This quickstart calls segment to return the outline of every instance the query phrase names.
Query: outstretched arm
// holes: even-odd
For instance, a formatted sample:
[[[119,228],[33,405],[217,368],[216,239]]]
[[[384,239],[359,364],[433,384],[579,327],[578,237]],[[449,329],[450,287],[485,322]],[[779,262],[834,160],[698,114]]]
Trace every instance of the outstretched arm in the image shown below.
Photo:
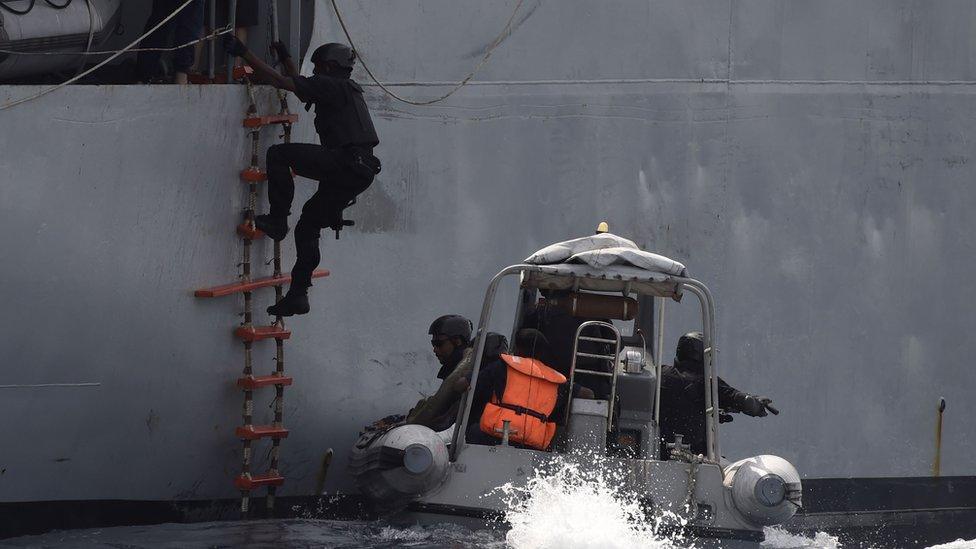
[[[755,416],[762,417],[767,415],[767,409],[770,399],[749,394],[738,390],[730,386],[720,378],[719,381],[719,406],[727,410],[735,412],[741,412],[751,416]]]
[[[272,47],[275,51],[279,60],[281,61],[285,71],[285,75],[292,78],[299,75],[298,69],[292,58],[291,54],[284,43],[280,41],[272,43]]]
[[[287,76],[292,77],[299,75],[299,71],[292,58],[290,57],[283,60],[283,65],[285,69]]]
[[[228,54],[241,57],[252,67],[259,78],[263,79],[278,88],[294,92],[295,88],[293,77],[283,75],[255,55],[238,39],[232,35],[228,35],[225,39],[225,48]],[[295,68],[292,62],[290,67]]]
[[[254,70],[258,77],[263,79],[278,88],[287,90],[293,92],[295,91],[295,85],[292,77],[283,75],[248,50],[243,58]]]

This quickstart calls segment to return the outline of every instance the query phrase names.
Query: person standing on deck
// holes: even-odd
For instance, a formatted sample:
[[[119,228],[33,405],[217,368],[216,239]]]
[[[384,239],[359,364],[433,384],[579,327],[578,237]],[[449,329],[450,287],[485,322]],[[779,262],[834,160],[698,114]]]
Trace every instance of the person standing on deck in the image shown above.
[[[234,35],[245,44],[248,44],[249,29],[259,25],[259,0],[237,0],[235,15]],[[227,27],[227,17],[229,10],[229,0],[217,0],[216,12],[218,16],[216,26],[218,28]],[[239,57],[235,65],[240,65]]]
[[[666,444],[673,442],[677,434],[681,435],[693,454],[707,454],[705,416],[704,338],[701,332],[689,332],[679,338],[673,365],[663,365],[660,412],[661,416],[661,459],[669,459],[669,449]],[[754,417],[766,417],[768,409],[777,413],[771,406],[771,399],[746,393],[732,387],[721,378],[718,378],[718,404],[726,412],[744,413]],[[731,421],[731,415],[721,421]]]
[[[381,167],[380,162],[372,153],[378,139],[360,86],[350,78],[355,58],[355,52],[343,44],[329,43],[316,49],[311,57],[314,68],[312,77],[301,76],[285,45],[278,41],[273,46],[286,72],[282,74],[257,57],[238,38],[229,36],[224,40],[228,54],[240,57],[253,68],[257,76],[278,88],[293,92],[310,109],[313,104],[316,110],[315,127],[322,145],[294,143],[274,145],[268,149],[266,158],[270,212],[256,217],[254,226],[276,241],[283,240],[288,232],[287,220],[294,195],[293,173],[319,182],[317,192],[305,203],[294,233],[297,255],[288,292],[278,303],[268,308],[268,313],[277,317],[309,313],[307,292],[311,284],[311,274],[320,261],[319,241],[321,229],[329,227],[337,231],[342,228],[342,211],[358,195],[368,188]]]
[[[193,0],[172,19],[155,32],[146,37],[142,44],[143,48],[152,49],[166,47],[171,31],[176,45],[183,45],[200,38],[204,27],[204,13],[205,3],[201,0]],[[196,48],[192,45],[187,45],[176,50],[173,55],[173,83],[188,84],[188,73],[195,63],[195,54]],[[160,74],[160,62],[162,55],[160,51],[142,51],[138,53],[136,62],[139,79],[142,83],[151,83]],[[150,15],[144,27],[147,32],[179,8],[182,2],[178,0],[153,0]]]

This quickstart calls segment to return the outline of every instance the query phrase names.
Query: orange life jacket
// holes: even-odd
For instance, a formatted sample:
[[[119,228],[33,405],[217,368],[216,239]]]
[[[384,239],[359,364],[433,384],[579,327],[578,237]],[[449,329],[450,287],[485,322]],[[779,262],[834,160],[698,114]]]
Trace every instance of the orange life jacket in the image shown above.
[[[510,421],[509,441],[542,450],[547,449],[555,433],[556,423],[548,419],[556,404],[558,386],[567,381],[565,376],[535,359],[500,354],[507,367],[505,389],[500,400],[494,395],[483,411],[480,423],[481,431],[497,438],[502,438],[504,421]]]

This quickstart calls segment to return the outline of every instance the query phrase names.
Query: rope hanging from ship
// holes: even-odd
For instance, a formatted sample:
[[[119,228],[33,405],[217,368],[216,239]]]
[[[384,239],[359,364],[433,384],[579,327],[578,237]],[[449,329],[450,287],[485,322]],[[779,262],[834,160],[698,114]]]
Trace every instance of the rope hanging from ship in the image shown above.
[[[422,101],[413,100],[400,96],[379,81],[367,65],[361,52],[355,44],[335,0],[331,0],[331,4],[343,31],[351,47],[356,53],[362,67],[373,82],[388,95],[397,101],[416,106],[425,106],[435,104],[448,98],[468,83],[480,70],[487,62],[493,52],[510,33],[513,22],[522,5],[524,0],[518,0],[502,31],[489,46],[481,60],[471,72],[446,93],[436,98]]]
[[[60,84],[45,89],[32,95],[0,105],[0,111],[34,100],[67,86],[96,71],[127,52],[132,51],[133,47],[139,43],[147,37],[161,28],[195,0],[187,0],[169,15],[152,28],[147,31],[125,47],[91,68]]]
[[[95,55],[114,54],[90,69],[62,83],[23,99],[0,105],[0,112],[19,104],[33,100],[71,84],[97,70],[123,53],[145,51],[173,51],[194,44],[212,39],[232,31],[229,27],[197,40],[170,48],[132,48],[151,34],[185,8],[193,0],[188,0],[159,24],[121,50],[115,50],[75,52],[23,52],[0,49],[0,53],[19,55]],[[524,1],[518,0],[501,33],[492,41],[479,63],[460,81],[453,86],[447,93],[430,100],[418,101],[402,97],[382,83],[373,73],[358,50],[335,0],[330,1],[344,33],[351,47],[356,51],[362,66],[372,81],[391,97],[404,103],[419,106],[431,105],[447,99],[467,84],[485,65],[494,51],[511,32],[512,25]],[[20,12],[6,5],[9,0],[0,0],[0,7],[19,14],[27,14],[34,6],[37,0],[32,0],[26,11]],[[62,5],[51,4],[51,0],[44,1],[59,10],[69,6],[72,0],[68,0]]]
[[[33,56],[65,56],[69,55],[84,56],[106,55],[118,53],[122,52],[127,53],[150,52],[172,52],[196,44],[213,40],[225,34],[231,33],[234,30],[228,26],[224,26],[210,34],[202,37],[176,46],[168,47],[138,48],[132,48],[125,50],[70,51],[60,51],[30,52],[2,49],[0,49],[0,53],[12,55]]]

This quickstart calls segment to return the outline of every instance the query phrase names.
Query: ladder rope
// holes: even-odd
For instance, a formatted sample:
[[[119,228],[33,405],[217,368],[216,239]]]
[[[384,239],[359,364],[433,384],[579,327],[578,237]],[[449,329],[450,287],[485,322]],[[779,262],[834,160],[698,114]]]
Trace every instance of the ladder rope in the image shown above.
[[[246,221],[253,229],[256,204],[257,189],[255,182],[249,182],[248,191],[247,208],[245,212]],[[241,469],[241,477],[250,478],[250,474],[252,455],[252,441],[244,438]],[[243,425],[248,426],[253,423],[253,392],[249,390],[244,390],[244,402]],[[245,278],[250,279],[251,257],[251,248],[252,242],[250,238],[242,238],[244,260],[242,264]],[[244,325],[248,327],[252,326],[253,316],[253,305],[251,292],[244,292]],[[253,375],[253,360],[251,350],[251,343],[245,341],[245,364],[243,372],[244,377]],[[257,132],[253,130],[250,134],[251,142],[251,167],[256,166],[257,150]],[[250,490],[241,490],[241,512],[244,517],[249,512]],[[246,116],[256,112],[256,107],[252,88],[249,80],[245,79],[247,87],[247,93],[250,100]]]
[[[278,428],[283,427],[284,399],[284,386],[276,383],[274,399],[267,406],[273,409],[274,416],[273,425]],[[246,221],[253,230],[258,204],[258,189],[256,181],[249,181],[247,204],[245,211]],[[268,473],[273,476],[279,476],[281,438],[274,437],[265,459],[270,461]],[[259,169],[260,125],[249,132],[251,151],[249,168]],[[251,479],[251,469],[253,457],[252,441],[245,438],[242,459],[242,477]],[[249,100],[246,117],[254,117],[258,111],[254,85],[245,75],[244,80]],[[274,375],[284,377],[284,345],[282,339],[275,338],[276,349]],[[252,257],[251,253],[252,239],[246,235],[243,239],[244,253],[243,270],[246,277],[250,278]],[[244,423],[247,427],[253,423],[253,392],[244,391]],[[274,277],[282,276],[280,242],[274,241],[273,256],[269,263],[274,262]],[[250,342],[245,342],[245,363],[244,376],[250,376],[253,372]],[[243,515],[247,517],[252,489],[241,489],[241,510]],[[273,484],[268,484],[267,489],[266,507],[270,512],[274,507],[277,487]],[[252,301],[250,292],[245,292],[245,324],[250,327],[252,316]],[[279,90],[278,95],[281,115],[289,114],[287,96]],[[283,126],[283,137],[285,144],[290,142],[292,126],[286,122]],[[275,285],[276,302],[281,301],[283,292],[282,285]],[[274,325],[284,328],[284,319],[276,315]]]
[[[275,386],[276,395],[274,401],[274,425],[283,426],[284,388],[281,384]],[[281,439],[272,439],[269,470],[275,475],[279,475],[280,449]],[[284,340],[276,339],[275,373],[280,376],[284,376]],[[274,241],[273,248],[273,276],[281,276],[281,246],[280,241]],[[283,90],[278,89],[277,93],[279,101],[279,114],[284,115],[290,114],[287,102],[287,97]],[[268,494],[265,507],[270,511],[274,508],[276,493],[276,486],[268,486]],[[286,122],[283,126],[283,143],[290,143],[291,131],[291,124]],[[276,303],[281,301],[283,294],[282,286],[278,284],[275,288]],[[280,316],[276,316],[275,324],[284,327],[284,319]]]

